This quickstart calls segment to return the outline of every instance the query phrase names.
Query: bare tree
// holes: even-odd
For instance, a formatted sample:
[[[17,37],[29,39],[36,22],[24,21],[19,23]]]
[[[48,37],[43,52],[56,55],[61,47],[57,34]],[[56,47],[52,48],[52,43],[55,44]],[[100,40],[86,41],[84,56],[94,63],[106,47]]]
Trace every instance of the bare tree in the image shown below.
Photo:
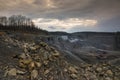
[[[3,16],[4,17],[0,17],[0,24],[4,26],[7,25],[7,17]]]
[[[40,32],[41,30],[41,32],[44,30],[39,29],[36,27],[31,19],[26,17],[27,16],[17,15],[13,15],[9,17],[2,16],[4,17],[0,17],[0,29],[5,30],[19,31],[30,32]],[[46,32],[45,30],[44,32]]]

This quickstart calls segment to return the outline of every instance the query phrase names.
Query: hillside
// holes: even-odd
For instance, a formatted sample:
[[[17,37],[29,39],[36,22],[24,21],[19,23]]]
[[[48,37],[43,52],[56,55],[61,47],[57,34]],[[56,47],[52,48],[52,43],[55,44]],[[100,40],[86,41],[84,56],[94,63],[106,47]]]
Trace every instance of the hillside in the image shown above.
[[[106,62],[104,62],[90,63],[93,61],[86,61],[86,59],[91,60],[93,59],[98,60],[93,56],[88,55],[90,54],[77,54],[77,57],[79,57],[79,60],[76,59],[76,55],[73,54],[73,55],[66,53],[53,45],[49,44],[51,43],[45,40],[48,38],[45,38],[45,35],[30,34],[28,33],[2,31],[0,33],[0,77],[1,80],[119,80],[120,78],[120,65],[118,64],[112,64],[117,62],[120,60],[118,56],[120,55],[118,53],[114,54],[111,53],[111,57],[106,58],[110,61],[110,63]],[[47,35],[46,37],[50,37],[50,34],[49,36]],[[110,59],[107,58],[112,58]],[[113,60],[112,62],[111,59]]]

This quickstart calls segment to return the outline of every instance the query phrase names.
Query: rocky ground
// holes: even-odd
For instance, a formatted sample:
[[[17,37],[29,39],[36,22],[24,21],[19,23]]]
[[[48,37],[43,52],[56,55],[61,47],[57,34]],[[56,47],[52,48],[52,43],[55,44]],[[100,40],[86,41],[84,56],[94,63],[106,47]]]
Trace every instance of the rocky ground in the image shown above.
[[[68,61],[61,53],[62,52],[57,51],[56,48],[52,47],[44,42],[41,41],[37,42],[31,39],[25,40],[24,39],[22,40],[17,38],[15,38],[19,36],[14,36],[9,34],[5,32],[0,32],[0,80],[120,80],[120,65],[116,65],[118,66],[106,62],[102,63],[89,64],[85,62],[81,62],[78,64],[71,63],[69,59]]]

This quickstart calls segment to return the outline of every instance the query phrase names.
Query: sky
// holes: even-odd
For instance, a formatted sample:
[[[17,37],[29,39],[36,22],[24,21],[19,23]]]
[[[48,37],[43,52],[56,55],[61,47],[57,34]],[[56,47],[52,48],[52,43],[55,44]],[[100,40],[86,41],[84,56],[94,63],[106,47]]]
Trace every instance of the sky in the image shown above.
[[[120,0],[0,0],[0,16],[5,16],[18,15],[20,14],[31,18],[35,24],[37,26],[42,29],[50,31],[57,31],[76,32],[87,31],[106,32],[113,32],[120,31]]]

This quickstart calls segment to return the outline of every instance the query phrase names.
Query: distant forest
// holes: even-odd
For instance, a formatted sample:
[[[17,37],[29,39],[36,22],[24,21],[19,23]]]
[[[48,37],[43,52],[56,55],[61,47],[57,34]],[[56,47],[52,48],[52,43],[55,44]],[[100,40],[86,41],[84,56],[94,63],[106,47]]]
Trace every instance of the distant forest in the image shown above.
[[[4,16],[0,17],[0,30],[5,30],[18,31],[31,32],[48,32],[43,30],[42,30],[35,26],[35,25],[31,19],[26,17],[27,16],[17,15],[13,15],[9,17]]]

